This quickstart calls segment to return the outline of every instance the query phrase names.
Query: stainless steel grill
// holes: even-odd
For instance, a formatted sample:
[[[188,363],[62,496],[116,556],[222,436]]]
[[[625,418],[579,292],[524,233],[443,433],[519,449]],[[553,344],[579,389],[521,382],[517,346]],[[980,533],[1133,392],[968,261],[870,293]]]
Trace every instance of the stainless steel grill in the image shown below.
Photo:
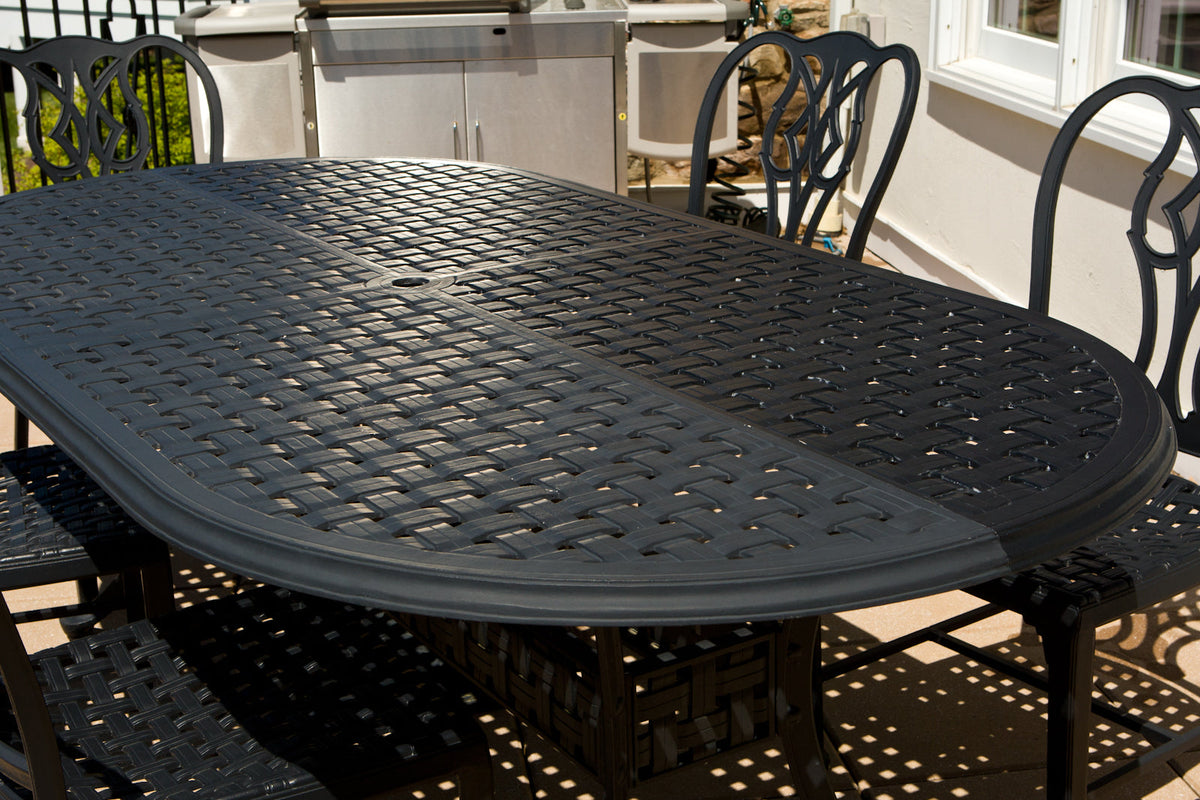
[[[300,0],[300,6],[307,10],[310,17],[317,18],[326,16],[361,15],[386,15],[501,12],[526,13],[530,10],[530,0]]]
[[[626,0],[286,0],[208,7],[187,12],[175,26],[199,50],[215,75],[226,112],[227,159],[292,156],[427,157],[484,161],[520,167],[622,193],[627,186]]]

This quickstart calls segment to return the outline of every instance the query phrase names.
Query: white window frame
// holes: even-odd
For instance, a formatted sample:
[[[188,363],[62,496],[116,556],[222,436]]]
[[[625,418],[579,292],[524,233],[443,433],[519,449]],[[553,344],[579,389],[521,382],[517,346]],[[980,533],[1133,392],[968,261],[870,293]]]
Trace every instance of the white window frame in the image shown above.
[[[981,21],[970,20],[971,34],[975,38],[971,49],[977,57],[985,61],[1017,65],[1040,80],[1053,81],[1057,79],[1059,44],[1019,32],[991,27]],[[981,3],[979,9],[968,9],[982,16],[986,15],[986,5]]]
[[[1126,0],[1062,0],[1058,43],[987,26],[987,0],[931,0],[929,80],[1058,127],[1073,107],[1093,91],[1121,76],[1148,73],[1191,85],[1200,82],[1195,78],[1123,60]],[[1115,148],[1145,157],[1157,152],[1155,132],[1165,127],[1165,116],[1149,107],[1126,102],[1107,111],[1085,135]]]

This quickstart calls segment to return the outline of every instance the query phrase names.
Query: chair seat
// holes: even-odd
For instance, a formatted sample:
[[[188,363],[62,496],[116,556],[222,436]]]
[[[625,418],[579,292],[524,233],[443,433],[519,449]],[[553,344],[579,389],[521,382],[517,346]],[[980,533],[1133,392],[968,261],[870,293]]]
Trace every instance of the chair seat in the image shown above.
[[[454,673],[415,641],[390,615],[265,587],[193,606],[152,621],[145,620],[87,636],[31,656],[60,745],[69,797],[79,800],[152,795],[156,798],[231,798],[269,796],[358,796],[444,774],[468,763],[489,771],[486,741],[473,715],[482,709]]]
[[[1061,622],[1085,614],[1098,616],[1095,625],[1169,598],[1193,586],[1200,572],[1200,486],[1180,476],[1170,476],[1153,498],[1126,524],[1067,554],[1020,573],[969,588],[969,593],[1019,613],[1032,621],[1050,616]]]
[[[167,547],[128,516],[100,487],[57,446],[47,445],[0,454],[0,589],[13,589],[109,573],[167,560]]]

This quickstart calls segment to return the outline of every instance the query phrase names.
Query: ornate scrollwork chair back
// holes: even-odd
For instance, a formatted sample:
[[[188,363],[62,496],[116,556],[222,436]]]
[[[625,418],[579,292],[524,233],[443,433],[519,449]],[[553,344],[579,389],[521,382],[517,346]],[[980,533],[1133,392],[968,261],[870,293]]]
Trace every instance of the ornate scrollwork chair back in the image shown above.
[[[1156,386],[1172,416],[1181,449],[1200,455],[1200,418],[1194,410],[1200,406],[1200,379],[1195,358],[1188,353],[1200,300],[1192,263],[1200,247],[1200,176],[1195,165],[1200,159],[1200,125],[1195,114],[1200,111],[1200,88],[1186,87],[1153,77],[1141,76],[1112,82],[1083,101],[1064,124],[1050,152],[1035,205],[1030,307],[1041,312],[1049,312],[1057,211],[1063,182],[1075,144],[1097,117],[1114,102],[1150,98],[1160,107],[1167,125],[1158,154],[1150,161],[1130,205],[1130,226],[1126,235],[1131,251],[1131,264],[1136,268],[1141,300],[1141,316],[1135,363],[1149,372],[1154,361]],[[1170,170],[1182,160],[1191,166],[1182,187],[1166,186]],[[1160,296],[1170,297],[1171,308],[1161,308]],[[1157,234],[1152,228],[1159,221]]]
[[[719,66],[704,96],[693,142],[688,212],[703,215],[709,153],[714,119],[728,80],[736,69],[762,48],[782,48],[787,60],[787,80],[780,94],[773,100],[763,124],[762,145],[758,156],[767,190],[767,231],[779,230],[784,238],[812,244],[818,227],[808,222],[820,219],[844,183],[858,157],[874,89],[890,64],[899,65],[903,80],[897,116],[890,121],[890,136],[868,184],[845,255],[860,260],[871,226],[906,139],[916,105],[920,68],[915,52],[900,44],[879,47],[858,33],[835,32],[804,40],[784,31],[768,31],[753,36],[734,49]],[[783,187],[788,193],[787,208],[781,216],[777,197]]]
[[[53,182],[142,169],[153,154],[161,164],[169,160],[160,104],[150,100],[163,89],[150,77],[154,71],[145,68],[151,61],[171,55],[179,57],[195,72],[208,106],[209,160],[220,163],[223,146],[223,121],[217,88],[208,68],[195,52],[178,41],[160,35],[145,35],[120,43],[84,36],[64,36],[43,41],[23,50],[0,49],[0,64],[8,64],[23,80],[27,97],[21,114],[32,157],[47,179]]]

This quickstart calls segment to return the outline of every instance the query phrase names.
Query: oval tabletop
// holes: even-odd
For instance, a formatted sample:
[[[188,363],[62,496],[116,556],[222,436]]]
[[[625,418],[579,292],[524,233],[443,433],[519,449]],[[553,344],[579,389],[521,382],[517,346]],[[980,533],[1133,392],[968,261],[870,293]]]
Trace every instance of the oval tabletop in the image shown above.
[[[1068,326],[1010,306],[793,245],[513,169],[453,161],[326,160],[239,163],[156,170],[23,192],[0,201],[0,388],[148,528],[181,548],[256,579],[371,605],[460,618],[542,623],[621,624],[746,620],[816,614],[938,592],[1022,569],[1092,538],[1140,505],[1170,469],[1175,440],[1161,403],[1144,377],[1112,348]]]

